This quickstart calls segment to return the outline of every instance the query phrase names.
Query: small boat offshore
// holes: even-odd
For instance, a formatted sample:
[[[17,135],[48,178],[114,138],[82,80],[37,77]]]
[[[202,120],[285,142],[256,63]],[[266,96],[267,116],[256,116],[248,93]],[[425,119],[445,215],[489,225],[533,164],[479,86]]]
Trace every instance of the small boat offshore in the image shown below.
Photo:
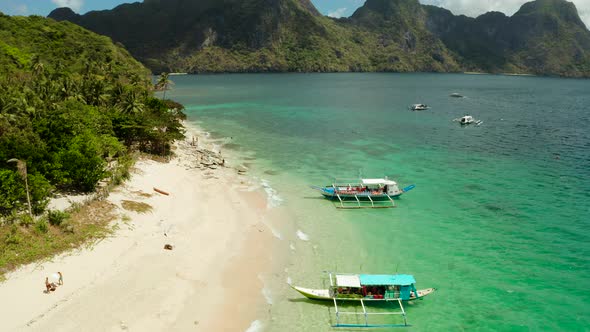
[[[368,179],[344,180],[337,179],[330,185],[323,187],[312,186],[312,188],[317,190],[326,198],[339,201],[337,208],[349,209],[368,208],[390,208],[395,207],[394,199],[416,187],[413,184],[402,189],[401,190],[396,182],[385,177],[386,178]]]
[[[465,115],[465,116],[453,120],[453,121],[458,122],[463,126],[464,125],[474,124],[477,126],[481,125],[483,122],[482,120],[478,120],[469,115]]]
[[[309,299],[333,301],[335,307],[336,321],[333,327],[361,328],[374,327],[393,327],[408,326],[404,307],[402,301],[412,301],[420,299],[433,293],[436,289],[432,288],[417,290],[415,286],[416,281],[412,275],[404,274],[347,274],[328,272],[329,282],[327,289],[310,289],[291,285],[292,288]],[[369,324],[370,315],[401,315],[403,319],[403,324]],[[388,312],[368,312],[366,304],[373,302],[391,302],[399,304],[399,310]],[[356,301],[361,305],[362,311],[347,312],[341,311],[338,305],[338,301]],[[340,322],[344,315],[364,315],[364,324]],[[358,322],[358,318],[353,320]]]
[[[414,104],[410,106],[410,110],[415,111],[429,110],[429,106],[425,104]]]

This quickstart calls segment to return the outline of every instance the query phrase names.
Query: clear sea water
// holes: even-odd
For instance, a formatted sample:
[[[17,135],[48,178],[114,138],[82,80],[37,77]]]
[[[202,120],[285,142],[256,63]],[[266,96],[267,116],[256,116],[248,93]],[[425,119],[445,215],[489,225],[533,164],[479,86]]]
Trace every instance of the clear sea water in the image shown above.
[[[406,307],[411,331],[590,331],[590,81],[553,78],[446,74],[248,74],[240,75],[172,76],[175,85],[168,95],[186,105],[189,118],[199,124],[236,156],[234,164],[245,163],[251,170],[250,175],[266,182],[267,190],[275,194],[274,209],[289,217],[265,221],[279,240],[276,250],[284,251],[283,271],[263,278],[267,284],[265,294],[272,302],[258,317],[265,331],[330,331],[335,316],[331,305],[305,300],[286,285],[288,277],[295,284],[312,288],[322,286],[322,271],[414,274],[418,288],[437,287],[437,293]],[[416,188],[397,201],[397,208],[342,211],[310,189],[309,185],[328,185],[334,177],[358,178],[390,176],[404,186],[416,183]],[[468,113],[485,122],[481,125],[462,127],[452,120]],[[408,111],[409,104],[427,103],[432,109],[419,112]],[[372,322],[399,323],[399,317],[382,317]],[[456,91],[467,98],[449,98]],[[378,306],[369,309],[381,313],[385,308]]]

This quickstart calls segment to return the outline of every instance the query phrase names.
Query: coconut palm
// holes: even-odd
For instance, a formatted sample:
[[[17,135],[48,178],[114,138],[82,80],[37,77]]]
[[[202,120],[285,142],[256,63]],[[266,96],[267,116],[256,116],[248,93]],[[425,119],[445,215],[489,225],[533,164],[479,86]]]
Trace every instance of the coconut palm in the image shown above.
[[[166,93],[170,86],[174,84],[169,78],[169,73],[167,73],[163,72],[159,77],[155,87],[156,87],[157,90],[161,90],[164,91],[163,98],[161,99],[165,99]]]
[[[122,100],[118,103],[117,108],[121,113],[130,114],[138,114],[144,111],[145,106],[135,92],[131,91],[124,96]]]

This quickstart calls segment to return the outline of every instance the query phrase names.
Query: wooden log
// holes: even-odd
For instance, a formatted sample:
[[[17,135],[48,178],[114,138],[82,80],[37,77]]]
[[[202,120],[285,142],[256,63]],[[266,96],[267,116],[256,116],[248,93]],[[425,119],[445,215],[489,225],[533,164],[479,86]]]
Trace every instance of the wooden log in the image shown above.
[[[153,190],[161,194],[168,196],[169,194],[169,193],[159,189],[155,187],[153,187]]]

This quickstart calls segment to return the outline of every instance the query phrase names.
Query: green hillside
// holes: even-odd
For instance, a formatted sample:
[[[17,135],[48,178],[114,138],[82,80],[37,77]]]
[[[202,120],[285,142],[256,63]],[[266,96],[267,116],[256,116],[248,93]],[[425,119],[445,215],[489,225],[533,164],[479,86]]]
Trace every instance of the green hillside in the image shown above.
[[[47,199],[53,190],[93,191],[99,180],[123,174],[131,150],[139,150],[159,154],[168,154],[171,140],[181,137],[179,114],[168,112],[168,103],[154,98],[148,70],[130,56],[124,48],[113,44],[108,37],[101,36],[68,22],[60,22],[40,17],[12,17],[0,14],[0,92],[0,161],[17,159],[26,164],[34,214],[43,212]],[[21,185],[25,174],[19,174],[16,163],[0,162],[0,216],[25,210],[27,203],[25,188]]]

